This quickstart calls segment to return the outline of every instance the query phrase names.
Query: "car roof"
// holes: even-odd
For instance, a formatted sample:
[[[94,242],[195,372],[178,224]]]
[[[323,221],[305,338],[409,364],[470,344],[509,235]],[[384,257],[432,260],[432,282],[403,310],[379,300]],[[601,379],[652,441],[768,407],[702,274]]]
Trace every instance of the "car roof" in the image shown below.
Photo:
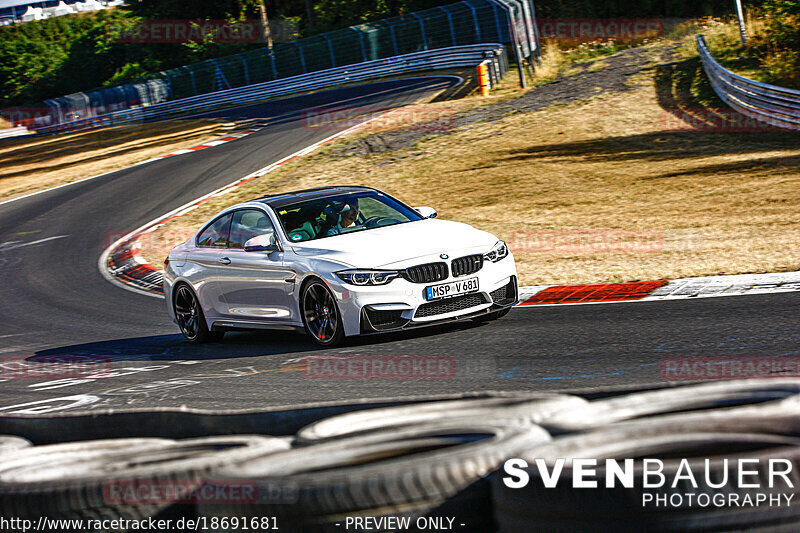
[[[279,208],[302,201],[319,199],[343,194],[370,191],[375,191],[375,188],[363,186],[328,186],[326,187],[320,187],[269,195],[259,198],[253,201],[264,203],[274,208]]]

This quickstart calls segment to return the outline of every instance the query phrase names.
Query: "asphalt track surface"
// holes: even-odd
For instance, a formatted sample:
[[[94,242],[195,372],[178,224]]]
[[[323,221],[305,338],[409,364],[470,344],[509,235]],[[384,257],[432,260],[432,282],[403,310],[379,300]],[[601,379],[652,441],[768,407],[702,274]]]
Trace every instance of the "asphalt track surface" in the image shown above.
[[[577,390],[664,384],[664,361],[687,357],[790,357],[800,355],[800,335],[796,322],[800,293],[630,303],[518,308],[501,320],[486,324],[459,323],[402,333],[358,338],[337,349],[319,349],[301,334],[278,332],[229,332],[223,342],[199,346],[188,345],[167,317],[162,300],[126,291],[106,281],[97,270],[97,258],[109,243],[107,235],[125,233],[185,203],[332,134],[333,130],[305,127],[304,109],[322,106],[355,106],[371,112],[398,106],[447,87],[453,79],[429,78],[388,82],[325,92],[236,110],[236,117],[269,118],[269,125],[253,135],[200,152],[168,158],[0,205],[0,413],[74,412],[85,409],[175,407],[185,406],[202,409],[243,409],[334,400],[488,390]],[[36,373],[41,361],[68,360],[85,355],[112,372],[87,379],[85,375]],[[380,363],[391,364],[391,356],[408,356],[422,365],[413,377],[381,372]],[[342,375],[332,363],[343,360],[354,364]],[[12,362],[15,370],[10,373],[1,365]],[[375,371],[364,377],[365,364]]]

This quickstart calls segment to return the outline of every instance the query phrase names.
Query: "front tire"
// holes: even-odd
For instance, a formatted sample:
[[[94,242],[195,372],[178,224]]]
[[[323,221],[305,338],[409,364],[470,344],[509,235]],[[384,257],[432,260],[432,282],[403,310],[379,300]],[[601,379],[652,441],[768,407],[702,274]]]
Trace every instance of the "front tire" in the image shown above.
[[[333,295],[324,283],[316,279],[309,282],[302,291],[300,302],[305,329],[309,336],[319,345],[328,347],[338,345],[344,337],[344,329],[341,315]]]
[[[173,300],[173,309],[180,329],[185,338],[190,342],[196,344],[200,344],[208,342],[213,342],[222,340],[224,333],[223,331],[209,331],[202,309],[196,296],[188,285],[182,284],[176,288]]]

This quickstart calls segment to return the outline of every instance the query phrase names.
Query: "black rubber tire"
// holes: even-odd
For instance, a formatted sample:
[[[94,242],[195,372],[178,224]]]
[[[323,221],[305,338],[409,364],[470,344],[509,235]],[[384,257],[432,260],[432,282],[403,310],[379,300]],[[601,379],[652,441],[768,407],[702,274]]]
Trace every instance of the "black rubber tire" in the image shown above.
[[[544,393],[540,394],[521,394],[513,397],[497,398],[469,399],[420,403],[391,407],[361,410],[323,419],[301,429],[296,436],[297,443],[304,444],[380,431],[391,431],[423,423],[451,421],[455,419],[468,420],[480,420],[489,419],[495,422],[501,421],[525,425],[536,424],[565,409],[578,409],[586,405],[587,401],[576,396]]]
[[[459,523],[465,523],[464,531],[483,531],[492,528],[489,489],[486,476],[507,458],[551,437],[537,425],[523,428],[497,424],[462,423],[458,424],[426,424],[389,433],[350,438],[296,448],[272,458],[268,457],[220,470],[220,483],[251,481],[257,485],[259,494],[277,496],[255,504],[199,506],[199,514],[213,516],[276,516],[282,530],[335,531],[335,522],[342,522],[344,515],[395,516],[407,513],[411,516],[434,516],[445,511]]]
[[[341,343],[344,338],[344,328],[340,311],[335,297],[325,283],[318,279],[312,279],[303,285],[300,297],[300,308],[305,330],[309,337],[319,346],[332,347]],[[316,306],[312,300],[319,297],[319,310],[313,312],[310,308]],[[321,320],[324,325],[316,332],[314,321]],[[332,331],[327,327],[330,322],[325,321],[333,321]]]
[[[584,479],[597,481],[597,489],[572,488],[572,470],[568,462],[560,473],[555,487],[545,488],[537,466],[525,468],[531,479],[524,488],[509,488],[501,480],[508,475],[500,471],[492,475],[492,496],[498,531],[504,533],[535,531],[591,532],[614,531],[738,531],[759,525],[798,521],[800,514],[796,508],[749,508],[734,506],[719,508],[688,504],[688,497],[677,507],[643,506],[643,494],[647,492],[666,495],[709,492],[699,480],[700,489],[681,478],[673,489],[672,481],[679,470],[681,459],[685,457],[700,480],[705,458],[710,458],[711,477],[717,482],[723,478],[723,472],[728,470],[727,483],[712,492],[754,495],[759,492],[797,493],[800,488],[777,487],[769,490],[767,467],[757,467],[761,487],[756,489],[740,488],[735,471],[738,458],[780,458],[792,461],[792,483],[797,487],[797,470],[800,465],[800,439],[781,435],[748,432],[749,426],[732,420],[729,425],[739,425],[741,433],[703,432],[702,422],[666,424],[654,420],[630,425],[624,428],[603,430],[563,437],[531,449],[519,456],[532,465],[536,459],[544,459],[551,467],[558,458],[599,459],[594,474]],[[644,457],[663,460],[666,484],[656,490],[642,487],[642,461],[634,462],[634,487],[606,487],[603,458]]]
[[[331,401],[306,403],[292,406],[216,411],[187,408],[180,409],[164,408],[113,410],[100,410],[53,413],[46,416],[32,416],[0,413],[0,427],[4,433],[21,436],[38,445],[75,441],[113,438],[154,437],[177,439],[228,434],[293,435],[300,429],[321,419],[353,411],[435,401],[442,401],[507,397],[517,397],[519,393],[484,392],[429,394],[419,396],[355,398],[346,402]]]
[[[0,465],[0,516],[35,519],[42,516],[53,518],[123,518],[139,520],[159,515],[191,494],[191,490],[200,488],[205,478],[221,467],[288,449],[289,444],[280,439],[248,435],[209,437],[174,441],[163,439],[119,439],[41,446],[19,451],[6,457]],[[130,493],[125,489],[151,485],[180,487],[184,492],[162,491],[163,496],[153,501],[132,500],[122,495]]]
[[[764,402],[779,401],[800,393],[800,379],[775,378],[748,380],[715,382],[630,394],[594,401],[579,409],[565,410],[555,414],[548,420],[542,421],[542,425],[555,434],[567,433],[605,426],[609,424],[677,413],[682,417],[688,412],[695,412],[701,417],[722,407],[729,413],[734,409],[741,409],[748,405],[755,406]]]
[[[189,285],[185,283],[180,283],[174,288],[173,295],[173,311],[178,321],[179,328],[185,339],[194,344],[201,344],[211,342],[218,342],[223,339],[225,332],[221,330],[216,330],[212,331],[208,328],[201,305],[200,305],[196,295]],[[192,317],[196,325],[191,331],[182,323],[182,319],[179,315],[179,302],[185,298],[191,298],[191,309],[186,311],[193,313]]]
[[[31,447],[32,443],[26,439],[20,437],[7,435],[0,435],[0,454],[9,453],[18,450]]]

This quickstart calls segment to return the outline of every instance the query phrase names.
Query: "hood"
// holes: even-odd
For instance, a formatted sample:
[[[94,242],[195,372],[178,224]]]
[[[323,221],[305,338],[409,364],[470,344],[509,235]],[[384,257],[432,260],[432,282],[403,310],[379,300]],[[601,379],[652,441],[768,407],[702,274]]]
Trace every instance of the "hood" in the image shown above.
[[[292,250],[300,256],[313,256],[337,261],[356,268],[400,268],[418,263],[421,259],[433,261],[439,260],[439,255],[443,253],[448,254],[451,259],[472,253],[487,252],[496,241],[496,237],[487,232],[478,230],[467,224],[435,219],[427,219],[419,221],[411,222],[299,243],[291,243]]]

